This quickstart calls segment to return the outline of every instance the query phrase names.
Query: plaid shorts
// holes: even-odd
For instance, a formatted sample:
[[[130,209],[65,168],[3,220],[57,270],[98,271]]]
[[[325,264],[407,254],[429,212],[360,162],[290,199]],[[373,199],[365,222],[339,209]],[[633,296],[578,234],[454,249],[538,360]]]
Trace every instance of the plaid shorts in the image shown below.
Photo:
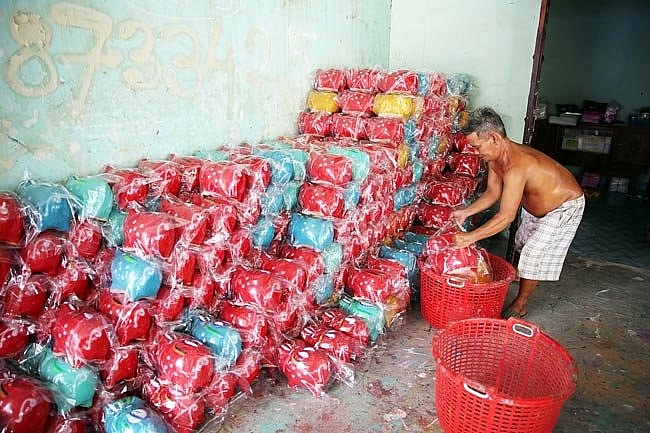
[[[584,196],[568,201],[539,219],[522,209],[521,221],[515,237],[515,245],[520,254],[518,265],[519,277],[539,281],[558,281],[560,276],[566,255],[582,218],[585,204]]]

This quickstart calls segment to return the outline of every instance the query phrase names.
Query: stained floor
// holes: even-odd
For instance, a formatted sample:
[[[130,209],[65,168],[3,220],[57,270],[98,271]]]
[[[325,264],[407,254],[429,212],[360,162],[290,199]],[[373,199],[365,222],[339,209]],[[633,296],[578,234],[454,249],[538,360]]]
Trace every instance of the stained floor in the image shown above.
[[[567,259],[560,282],[543,282],[530,300],[527,320],[560,343],[574,357],[579,373],[577,391],[565,402],[554,433],[588,432],[593,433],[619,432],[638,433],[650,431],[650,243],[645,232],[649,219],[648,201],[630,197],[604,197],[588,202],[585,217]],[[252,395],[242,395],[232,403],[224,419],[216,420],[202,428],[204,432],[242,433],[373,432],[442,432],[437,413],[434,388],[436,367],[431,354],[431,342],[437,330],[427,325],[416,304],[398,327],[382,336],[355,367],[355,384],[333,383],[324,397],[316,398],[304,390],[289,389],[281,376],[266,375],[255,381]],[[493,239],[487,246],[491,252],[502,255],[505,251],[504,239]],[[509,299],[516,293],[516,282],[509,286]]]

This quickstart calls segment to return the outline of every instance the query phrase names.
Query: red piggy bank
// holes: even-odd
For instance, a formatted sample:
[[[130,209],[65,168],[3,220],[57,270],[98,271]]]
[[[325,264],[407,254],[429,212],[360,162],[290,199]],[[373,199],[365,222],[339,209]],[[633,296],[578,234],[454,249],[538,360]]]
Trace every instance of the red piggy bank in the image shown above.
[[[9,378],[0,385],[0,431],[15,433],[45,433],[52,414],[52,396],[48,390],[31,378],[22,377]]]
[[[53,354],[66,357],[69,364],[76,368],[92,362],[104,362],[109,358],[111,346],[110,336],[112,328],[106,318],[100,313],[89,308],[78,308],[70,304],[61,304],[55,311],[55,318],[51,331],[53,339]]]
[[[214,358],[210,349],[193,338],[179,334],[167,334],[157,339],[154,350],[156,362],[161,379],[168,381],[175,391],[184,395],[195,393],[205,388],[211,382],[215,368]]]

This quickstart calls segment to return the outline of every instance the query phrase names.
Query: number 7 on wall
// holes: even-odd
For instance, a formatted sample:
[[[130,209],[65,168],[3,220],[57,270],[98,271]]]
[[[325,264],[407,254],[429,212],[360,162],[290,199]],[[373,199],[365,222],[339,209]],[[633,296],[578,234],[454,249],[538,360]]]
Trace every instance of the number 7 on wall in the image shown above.
[[[81,78],[81,88],[73,104],[72,111],[73,116],[77,116],[83,111],[93,77],[98,66],[106,66],[114,68],[122,62],[122,57],[118,50],[110,50],[105,53],[103,52],[104,46],[112,30],[112,21],[109,16],[95,10],[71,3],[63,2],[51,6],[51,15],[58,24],[90,30],[93,34],[95,43],[87,54],[62,54],[58,57],[62,63],[80,63],[86,65]]]

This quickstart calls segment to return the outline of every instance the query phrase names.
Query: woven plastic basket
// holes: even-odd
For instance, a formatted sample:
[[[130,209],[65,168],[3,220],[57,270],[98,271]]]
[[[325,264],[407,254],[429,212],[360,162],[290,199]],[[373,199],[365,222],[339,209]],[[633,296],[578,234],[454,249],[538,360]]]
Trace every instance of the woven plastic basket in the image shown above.
[[[513,266],[504,259],[492,254],[488,253],[493,275],[493,283],[471,283],[457,277],[438,275],[425,266],[421,266],[420,301],[421,312],[425,320],[434,327],[442,328],[452,321],[478,317],[493,318],[499,318],[506,298],[509,284],[514,280],[516,272]]]
[[[436,362],[435,399],[439,421],[445,433],[552,433],[563,405],[576,389],[577,371],[573,358],[560,344],[531,324],[520,319],[485,319],[479,318],[453,322],[437,333],[433,340],[433,356]]]

